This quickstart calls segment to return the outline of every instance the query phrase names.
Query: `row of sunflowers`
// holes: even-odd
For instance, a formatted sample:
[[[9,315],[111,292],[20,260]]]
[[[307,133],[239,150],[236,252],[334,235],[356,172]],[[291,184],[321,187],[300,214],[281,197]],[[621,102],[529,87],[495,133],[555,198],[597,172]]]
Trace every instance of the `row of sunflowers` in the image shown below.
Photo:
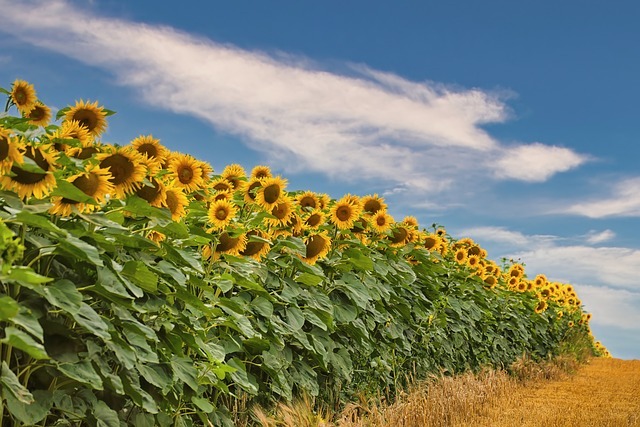
[[[348,235],[373,248],[380,242],[396,248],[411,244],[439,253],[443,259],[464,266],[483,280],[488,288],[503,286],[515,292],[533,292],[538,298],[537,313],[545,312],[551,299],[564,308],[556,312],[558,316],[581,309],[581,302],[572,285],[549,281],[542,273],[529,281],[522,264],[513,263],[503,268],[487,257],[487,252],[470,238],[454,239],[440,226],[429,232],[420,228],[416,218],[409,216],[398,222],[389,214],[384,199],[376,194],[363,197],[348,194],[335,201],[327,195],[306,191],[288,192],[286,179],[274,175],[268,166],[255,166],[248,175],[239,164],[228,165],[218,176],[207,162],[167,148],[151,135],[140,135],[124,147],[101,142],[101,136],[107,128],[107,117],[114,113],[95,102],[81,100],[57,113],[60,125],[51,125],[52,110],[38,99],[33,84],[17,79],[9,90],[1,89],[9,95],[5,111],[14,105],[21,117],[10,119],[6,112],[0,131],[0,189],[12,191],[25,200],[49,200],[51,215],[67,216],[117,208],[119,200],[134,195],[147,201],[151,206],[168,209],[174,221],[181,221],[188,215],[190,202],[196,200],[206,203],[208,214],[204,226],[209,233],[218,233],[218,241],[202,248],[203,259],[213,261],[223,254],[251,257],[259,261],[268,254],[273,240],[281,236],[302,237],[307,248],[302,260],[312,265],[327,255],[332,247],[332,241]],[[62,183],[71,189],[72,197],[57,195],[56,190]],[[156,242],[167,237],[158,231],[147,231],[147,237]],[[604,356],[610,353],[598,341],[596,347]],[[584,314],[580,322],[588,323],[592,315]]]

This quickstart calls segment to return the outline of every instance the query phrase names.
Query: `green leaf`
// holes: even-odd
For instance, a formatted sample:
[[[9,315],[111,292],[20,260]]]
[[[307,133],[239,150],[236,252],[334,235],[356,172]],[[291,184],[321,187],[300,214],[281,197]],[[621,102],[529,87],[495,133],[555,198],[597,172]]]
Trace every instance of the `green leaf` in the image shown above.
[[[6,295],[2,295],[4,296],[0,296],[0,321],[6,321],[11,319],[18,315],[20,306],[14,299]]]
[[[157,290],[157,285],[158,279],[157,275],[150,270],[142,261],[127,261],[125,264],[120,274],[131,280],[142,289],[148,292],[155,293]]]
[[[38,274],[34,272],[31,268],[23,266],[16,266],[11,268],[11,269],[6,277],[1,277],[2,280],[8,280],[17,282],[22,285],[30,289],[34,290],[40,287],[33,285],[38,285],[52,281],[53,279]]]
[[[303,313],[298,307],[293,307],[293,306],[286,309],[287,321],[288,326],[290,327],[292,331],[296,331],[302,328],[304,324],[305,320]]]
[[[93,406],[92,415],[96,418],[96,427],[120,427],[120,421],[117,412],[109,407],[105,402],[101,401],[97,401]]]
[[[58,243],[58,248],[80,259],[88,261],[97,266],[103,266],[103,262],[100,258],[97,248],[78,238],[72,235],[68,235]]]
[[[310,286],[315,286],[319,284],[323,281],[323,277],[308,273],[307,274],[306,272],[301,274],[296,278],[296,282],[304,284]]]
[[[42,292],[47,301],[53,305],[61,308],[73,315],[79,311],[82,303],[83,297],[74,284],[69,279],[62,279],[55,282],[51,285],[43,288]]]
[[[139,217],[154,219],[162,226],[165,226],[172,222],[171,213],[168,209],[161,209],[151,206],[146,200],[134,195],[127,198],[125,206],[125,210]]]
[[[207,400],[203,398],[195,396],[191,398],[192,403],[197,406],[200,410],[207,414],[212,413],[215,409],[215,407]]]
[[[155,427],[156,425],[154,416],[150,414],[139,413],[135,415],[134,422],[134,426],[137,427]],[[158,424],[161,425],[163,424]]]
[[[78,312],[71,314],[76,322],[84,327],[95,335],[109,341],[111,337],[108,331],[109,327],[105,321],[101,317],[92,307],[85,303],[82,303]]]
[[[34,425],[44,419],[49,412],[53,404],[53,393],[46,390],[35,390],[33,393],[34,400],[31,404],[26,404],[17,399],[10,393],[5,394],[8,410],[17,420],[26,425]]]
[[[21,307],[20,312],[12,320],[14,324],[20,326],[41,342],[43,341],[43,330],[41,325],[38,320],[31,311],[24,307]]]
[[[43,345],[37,342],[28,334],[13,327],[10,326],[5,328],[5,337],[0,342],[8,344],[25,352],[35,359],[48,359],[49,357]]]
[[[63,108],[59,110],[58,111],[56,114],[56,120],[57,120],[64,116],[64,115],[72,108],[68,106],[68,107]]]
[[[258,390],[258,386],[256,378],[254,376],[247,373],[246,368],[243,362],[239,359],[234,357],[234,358],[228,361],[228,365],[236,369],[235,371],[230,374],[231,378],[247,392],[253,395],[257,394]]]
[[[58,227],[54,224],[47,218],[43,216],[35,214],[25,210],[22,210],[15,215],[15,217],[17,220],[24,224],[61,235],[65,235],[67,233]]]
[[[142,377],[148,382],[161,389],[163,393],[167,392],[173,384],[172,380],[160,364],[147,364],[137,363],[136,368]]]
[[[180,379],[193,390],[196,391],[198,390],[198,385],[197,378],[198,374],[193,362],[190,358],[174,356],[171,360],[171,364],[174,374],[174,379]]]
[[[75,201],[83,203],[93,203],[95,202],[92,197],[89,196],[77,187],[65,179],[61,178],[56,178],[57,185],[53,192],[52,191],[52,196],[58,196]]]
[[[363,254],[362,251],[355,248],[350,248],[343,253],[349,258],[349,262],[351,263],[360,270],[371,271],[374,269],[374,264],[371,258]]]
[[[83,360],[73,363],[57,363],[57,369],[68,377],[97,390],[103,390],[103,385],[102,380],[95,370],[91,362],[87,360]]]
[[[251,306],[254,312],[261,314],[264,318],[270,318],[273,314],[273,309],[274,311],[273,305],[269,300],[261,296],[257,296],[251,303]]]
[[[6,362],[2,360],[2,368],[0,380],[0,384],[2,385],[2,395],[6,398],[8,394],[10,394],[19,401],[25,404],[30,404],[34,402],[34,398],[27,388],[22,385],[16,375],[11,370]]]

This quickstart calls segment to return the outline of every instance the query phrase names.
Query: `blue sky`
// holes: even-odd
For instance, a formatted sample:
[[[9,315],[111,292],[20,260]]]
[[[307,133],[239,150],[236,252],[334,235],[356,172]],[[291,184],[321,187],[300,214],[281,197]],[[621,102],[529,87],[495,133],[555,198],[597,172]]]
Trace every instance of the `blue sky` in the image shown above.
[[[471,236],[489,251],[489,257],[522,259],[531,278],[540,272],[555,280],[574,284],[588,311],[593,312],[592,330],[617,358],[640,358],[640,103],[640,61],[638,53],[640,5],[630,1],[610,3],[592,1],[378,2],[373,1],[327,2],[175,2],[140,1],[0,0],[4,20],[0,28],[0,86],[8,87],[18,77],[33,82],[42,101],[57,109],[81,99],[95,100],[118,113],[111,118],[104,141],[123,144],[141,134],[153,134],[171,149],[187,152],[210,162],[219,171],[229,163],[239,163],[248,168],[265,163],[289,179],[291,189],[310,189],[339,197],[346,193],[384,195],[394,216],[415,215],[423,226],[440,223],[455,237]]]

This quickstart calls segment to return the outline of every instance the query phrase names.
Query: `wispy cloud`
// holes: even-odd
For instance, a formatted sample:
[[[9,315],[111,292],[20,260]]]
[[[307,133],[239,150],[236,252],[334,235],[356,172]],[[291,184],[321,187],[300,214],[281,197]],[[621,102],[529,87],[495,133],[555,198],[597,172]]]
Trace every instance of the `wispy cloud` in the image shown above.
[[[503,156],[496,161],[495,175],[499,178],[509,178],[532,182],[543,182],[549,179],[553,175],[559,172],[564,172],[579,166],[588,160],[588,156],[579,154],[567,148],[553,146],[549,146],[539,143],[526,144],[507,150]]]
[[[480,227],[474,227],[466,228],[460,231],[460,235],[470,237],[480,242],[492,242],[505,244],[511,247],[543,247],[551,244],[559,238],[554,236],[544,235],[526,235],[520,232],[510,230],[505,227],[482,226]]]
[[[153,26],[95,15],[63,0],[36,0],[19,2],[0,0],[3,13],[2,31],[34,45],[60,53],[90,65],[108,70],[116,75],[120,84],[134,88],[148,104],[197,117],[210,123],[218,129],[243,137],[250,146],[267,154],[281,166],[322,172],[338,179],[379,179],[392,188],[399,183],[426,191],[438,192],[457,179],[457,172],[464,167],[467,176],[492,171],[491,160],[503,154],[497,178],[539,182],[581,164],[585,158],[568,149],[536,144],[504,147],[480,127],[484,124],[504,122],[508,117],[508,109],[500,95],[476,89],[454,89],[433,82],[414,82],[362,66],[354,66],[352,75],[332,73],[306,59],[244,50],[162,26]],[[513,162],[525,162],[527,167],[515,166]]]
[[[636,177],[623,180],[614,184],[607,194],[614,194],[611,196],[603,196],[587,201],[573,204],[565,209],[562,209],[558,212],[583,216],[591,218],[620,217],[640,217],[640,177]]]
[[[586,239],[587,243],[594,244],[598,244],[607,241],[611,240],[616,237],[616,233],[611,230],[607,229],[600,232],[593,230],[586,235]]]
[[[610,326],[614,326],[626,329],[640,331],[640,312],[637,307],[640,307],[640,292],[636,292],[606,287],[576,284],[580,297],[585,306],[593,315],[592,323]]]

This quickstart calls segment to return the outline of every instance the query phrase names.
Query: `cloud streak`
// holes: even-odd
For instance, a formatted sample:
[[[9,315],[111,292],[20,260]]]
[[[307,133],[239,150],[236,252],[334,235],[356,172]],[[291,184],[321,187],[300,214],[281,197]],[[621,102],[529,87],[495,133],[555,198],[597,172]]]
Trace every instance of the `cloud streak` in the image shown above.
[[[503,154],[496,178],[542,182],[554,174],[579,166],[585,159],[568,149],[536,144],[504,147],[481,128],[482,124],[503,122],[508,118],[507,109],[500,96],[475,89],[453,90],[437,83],[412,82],[395,75],[359,66],[352,67],[354,75],[339,75],[309,64],[308,60],[249,51],[201,38],[164,26],[153,26],[91,14],[62,0],[13,2],[0,0],[4,17],[0,30],[31,44],[60,53],[92,66],[103,68],[115,74],[120,84],[134,88],[148,104],[197,117],[212,124],[215,128],[243,137],[250,146],[270,155],[270,159],[288,167],[321,172],[339,178],[380,179],[392,186],[401,183],[427,191],[439,191],[455,178],[456,171],[463,167],[471,174],[492,172],[491,160]],[[513,161],[527,161],[527,168],[514,168]]]
[[[561,213],[578,215],[593,218],[620,217],[640,217],[640,176],[623,180],[613,185],[612,190],[608,193],[614,193],[610,197],[605,196],[587,201],[574,204],[560,211]]]

